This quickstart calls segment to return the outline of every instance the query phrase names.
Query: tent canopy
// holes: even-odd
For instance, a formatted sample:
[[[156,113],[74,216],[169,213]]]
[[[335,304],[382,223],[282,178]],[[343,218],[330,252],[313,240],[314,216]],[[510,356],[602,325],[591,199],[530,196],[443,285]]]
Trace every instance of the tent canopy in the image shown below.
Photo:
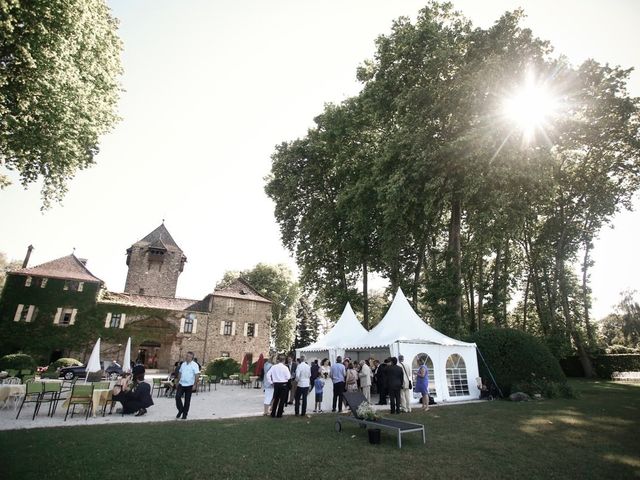
[[[314,343],[301,349],[300,352],[310,352],[344,348],[350,347],[359,343],[368,333],[367,331],[358,320],[350,304],[351,303],[347,303],[341,317],[329,332]]]
[[[357,342],[347,346],[355,348],[371,348],[387,346],[397,342],[429,343],[447,346],[466,346],[475,347],[475,344],[463,342],[449,337],[439,332],[428,325],[418,316],[409,303],[400,287],[389,309],[379,324]]]

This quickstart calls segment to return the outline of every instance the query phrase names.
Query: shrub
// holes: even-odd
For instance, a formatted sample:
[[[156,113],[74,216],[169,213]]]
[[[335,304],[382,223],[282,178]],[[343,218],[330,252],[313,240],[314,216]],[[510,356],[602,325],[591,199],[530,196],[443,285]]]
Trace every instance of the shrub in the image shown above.
[[[219,358],[208,364],[204,372],[208,375],[214,375],[220,378],[225,378],[233,374],[239,373],[240,369],[240,364],[232,358],[225,357],[227,358]]]
[[[35,370],[36,364],[35,360],[30,356],[25,354],[19,353],[14,354],[6,355],[0,359],[0,369],[6,370],[11,369],[19,370],[26,369]]]
[[[535,337],[519,330],[496,328],[489,328],[476,333],[468,338],[469,341],[476,343],[503,394],[507,396],[514,391],[514,387],[526,388],[525,393],[540,393],[546,396],[555,394],[560,388],[551,384],[566,384],[566,378],[557,360],[552,354],[548,347]],[[480,357],[478,361],[481,376],[486,379],[491,378],[483,361]]]
[[[629,347],[622,345],[617,345],[613,344],[615,345],[611,345],[606,348],[606,353],[609,354],[630,354],[637,353],[637,349],[630,347]]]
[[[605,379],[610,379],[613,372],[640,371],[640,354],[605,354],[593,357],[592,360],[595,372],[598,377]],[[560,361],[562,368],[567,376],[571,376],[580,377],[584,376],[584,371],[578,357],[573,356],[565,358]]]

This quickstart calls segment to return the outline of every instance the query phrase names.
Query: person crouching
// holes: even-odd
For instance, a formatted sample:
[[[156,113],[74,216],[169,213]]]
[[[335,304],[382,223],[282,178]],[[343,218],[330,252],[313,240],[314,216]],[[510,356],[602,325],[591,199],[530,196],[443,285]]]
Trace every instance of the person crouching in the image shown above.
[[[132,371],[132,376],[133,380],[131,384],[119,385],[115,386],[113,392],[113,399],[122,403],[122,409],[118,409],[118,413],[129,414],[135,413],[135,416],[141,416],[147,413],[147,409],[154,404],[151,394],[151,388],[149,384],[144,381],[145,370],[142,365],[135,365]]]

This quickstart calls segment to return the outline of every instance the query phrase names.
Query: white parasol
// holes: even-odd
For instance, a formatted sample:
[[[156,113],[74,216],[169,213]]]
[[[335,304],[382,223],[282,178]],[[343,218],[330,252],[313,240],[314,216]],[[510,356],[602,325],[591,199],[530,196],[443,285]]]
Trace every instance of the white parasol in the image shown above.
[[[88,363],[87,361],[86,370],[87,373],[97,372],[101,370],[100,357],[100,338],[99,338],[94,346],[90,357]]]
[[[131,370],[131,339],[129,336],[124,353],[122,368],[123,372],[130,372]]]

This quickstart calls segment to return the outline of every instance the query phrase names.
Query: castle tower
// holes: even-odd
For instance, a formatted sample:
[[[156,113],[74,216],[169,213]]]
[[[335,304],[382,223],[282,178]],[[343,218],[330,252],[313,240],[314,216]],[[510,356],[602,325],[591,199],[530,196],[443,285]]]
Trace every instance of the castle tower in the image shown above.
[[[157,228],[141,240],[132,245],[127,251],[127,258],[128,272],[125,287],[125,293],[155,296],[175,297],[178,279],[186,261],[186,257],[171,236],[163,223]]]

